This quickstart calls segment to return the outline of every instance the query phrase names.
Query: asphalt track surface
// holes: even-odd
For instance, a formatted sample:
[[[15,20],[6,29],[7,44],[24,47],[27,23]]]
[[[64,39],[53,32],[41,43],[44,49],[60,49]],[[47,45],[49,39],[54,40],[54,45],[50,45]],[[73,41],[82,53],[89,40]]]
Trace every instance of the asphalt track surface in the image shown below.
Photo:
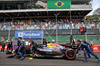
[[[25,59],[21,61],[17,58],[12,56],[10,56],[10,57],[5,54],[6,53],[1,53],[0,51],[0,66],[100,66],[100,63],[97,63],[97,60],[92,56],[91,55],[92,58],[88,60],[91,62],[85,63],[83,62],[84,60],[83,52],[81,52],[78,54],[77,55],[75,60],[68,60],[63,58],[57,59],[59,58],[34,58],[30,60],[30,58],[29,60],[30,56],[25,57]],[[95,52],[95,54],[97,54],[100,59],[100,52]],[[79,55],[80,54],[82,55]]]

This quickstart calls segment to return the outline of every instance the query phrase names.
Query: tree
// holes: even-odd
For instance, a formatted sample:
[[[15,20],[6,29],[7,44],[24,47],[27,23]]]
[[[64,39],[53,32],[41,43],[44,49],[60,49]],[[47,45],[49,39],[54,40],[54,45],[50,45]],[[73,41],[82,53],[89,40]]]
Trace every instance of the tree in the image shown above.
[[[86,19],[89,21],[94,22],[97,23],[95,22],[100,22],[100,15],[93,15],[91,16],[86,16]]]

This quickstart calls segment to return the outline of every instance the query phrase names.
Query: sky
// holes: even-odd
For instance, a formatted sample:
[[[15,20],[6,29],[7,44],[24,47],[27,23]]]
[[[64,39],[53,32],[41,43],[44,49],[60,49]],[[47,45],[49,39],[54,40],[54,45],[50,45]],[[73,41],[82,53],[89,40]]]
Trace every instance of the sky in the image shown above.
[[[92,15],[94,11],[98,8],[100,8],[100,0],[92,0],[94,1],[90,3],[92,3],[93,12],[92,10],[88,15]]]

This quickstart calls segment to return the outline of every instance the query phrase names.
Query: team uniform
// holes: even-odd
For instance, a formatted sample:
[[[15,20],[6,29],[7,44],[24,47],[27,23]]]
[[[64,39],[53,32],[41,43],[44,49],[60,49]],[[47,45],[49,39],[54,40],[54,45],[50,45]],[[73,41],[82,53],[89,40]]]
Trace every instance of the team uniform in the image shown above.
[[[33,47],[35,45],[34,41],[32,41],[30,42]]]
[[[6,40],[2,40],[2,45],[1,52],[4,52]]]
[[[21,40],[18,40],[17,45],[20,46],[21,42]]]
[[[95,55],[92,51],[92,49],[91,51],[89,45],[85,44],[81,42],[78,48],[78,50],[81,48],[85,48],[83,49],[84,51],[85,62],[88,62],[87,58],[88,59],[86,54],[89,53],[95,57],[96,59],[100,59],[96,56],[98,55]],[[100,60],[98,60],[98,63],[100,63]]]
[[[30,48],[31,50],[29,51],[33,52],[35,51],[31,51],[33,50],[31,49],[35,50],[34,47],[35,49],[35,45],[34,41],[29,42],[32,43],[29,45],[33,47]]]
[[[47,43],[46,39],[43,39],[43,45],[46,45]]]
[[[20,56],[20,59],[18,60],[20,60],[24,59],[23,55],[24,49],[24,43],[20,41],[22,40],[18,40],[18,44],[19,48],[18,47],[18,52]]]
[[[12,42],[11,40],[8,44],[7,50],[10,49],[8,50],[12,50]]]
[[[72,44],[75,45],[75,39],[72,39]]]
[[[85,43],[88,47],[88,49],[92,51],[91,48],[90,44],[85,41],[82,42]],[[89,58],[91,58],[90,54],[91,53],[87,52]]]

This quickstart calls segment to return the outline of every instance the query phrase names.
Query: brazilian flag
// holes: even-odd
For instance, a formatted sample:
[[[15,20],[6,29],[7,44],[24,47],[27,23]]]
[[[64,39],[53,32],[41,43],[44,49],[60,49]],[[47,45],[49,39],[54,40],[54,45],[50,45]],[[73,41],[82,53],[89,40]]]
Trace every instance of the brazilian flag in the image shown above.
[[[69,9],[71,4],[71,0],[48,0],[48,9]]]

